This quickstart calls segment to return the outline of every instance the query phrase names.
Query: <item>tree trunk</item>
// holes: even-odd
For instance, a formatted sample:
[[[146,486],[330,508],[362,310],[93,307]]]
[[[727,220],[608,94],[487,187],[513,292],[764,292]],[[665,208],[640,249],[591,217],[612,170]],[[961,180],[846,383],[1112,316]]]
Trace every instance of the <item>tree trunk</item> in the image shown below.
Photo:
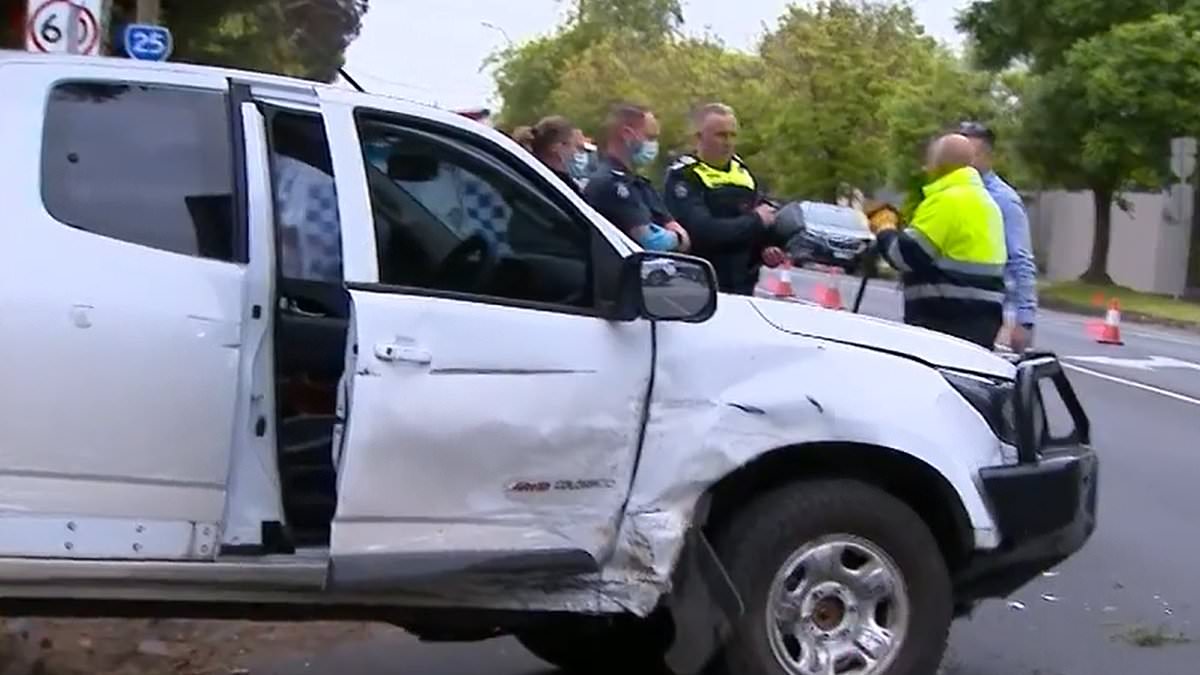
[[[1082,277],[1082,281],[1098,284],[1113,284],[1112,279],[1109,275],[1107,269],[1108,256],[1111,237],[1111,216],[1114,191],[1112,187],[1092,187],[1095,210],[1095,221],[1093,245],[1089,267]]]

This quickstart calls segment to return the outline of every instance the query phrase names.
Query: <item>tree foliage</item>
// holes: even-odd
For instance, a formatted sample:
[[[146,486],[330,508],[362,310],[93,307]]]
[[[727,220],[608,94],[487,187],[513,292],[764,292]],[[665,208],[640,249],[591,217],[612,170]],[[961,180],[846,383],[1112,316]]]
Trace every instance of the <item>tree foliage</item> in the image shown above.
[[[663,125],[663,146],[669,150],[682,150],[691,143],[686,114],[697,104],[715,99],[734,105],[743,126],[739,152],[778,196],[832,199],[840,186],[848,183],[869,191],[896,179],[906,182],[919,180],[921,138],[967,115],[1010,126],[1012,91],[1003,87],[1004,78],[977,72],[925,34],[908,3],[883,0],[827,0],[790,7],[752,53],[730,50],[714,39],[686,37],[677,0],[575,0],[566,22],[554,32],[500,52],[491,61],[503,101],[502,126],[526,125],[547,114],[564,114],[594,134],[610,104],[623,99],[643,103],[656,110]]]
[[[610,48],[613,40],[635,47],[638,53],[667,45],[684,21],[680,0],[572,0],[567,21],[554,32],[520,45],[511,45],[488,58],[487,65],[493,67],[498,91],[504,101],[500,122],[502,126],[512,127],[544,115],[560,85],[570,80],[565,75],[573,62],[582,59],[588,50]]]
[[[172,30],[175,44],[172,60],[284,74],[331,82],[344,62],[344,50],[359,33],[362,18],[368,7],[368,0],[261,0],[253,3],[240,0],[162,0],[162,20]],[[136,0],[115,0],[112,23],[115,27],[131,21],[136,17]]]
[[[982,65],[993,70],[1002,70],[1016,61],[1027,63],[1035,73],[1045,72],[1062,64],[1068,51],[1079,41],[1106,32],[1116,25],[1145,19],[1157,13],[1178,11],[1191,0],[976,0],[959,16],[958,28],[972,38],[972,52]]]
[[[661,144],[666,151],[684,151],[690,144],[688,121],[689,110],[696,102],[710,100],[737,100],[739,84],[751,76],[756,63],[751,57],[725,50],[720,45],[703,40],[682,39],[651,46],[625,36],[612,36],[593,45],[566,66],[562,85],[552,94],[550,109],[566,115],[584,128],[599,129],[610,105],[622,101],[633,101],[648,106],[658,114],[662,128]]]
[[[1027,63],[1034,74],[1021,111],[1021,149],[1043,180],[1069,188],[1088,188],[1095,194],[1095,233],[1090,265],[1083,278],[1108,283],[1107,261],[1111,232],[1111,209],[1123,190],[1133,186],[1162,187],[1169,158],[1169,140],[1174,136],[1197,132],[1197,104],[1192,97],[1200,67],[1197,57],[1198,39],[1190,9],[1196,3],[1177,0],[987,0],[973,4],[960,18],[960,25],[973,39],[973,52],[982,63],[998,68],[1018,59]]]
[[[811,7],[792,6],[774,31],[765,38],[760,50],[766,82],[759,123],[750,130],[754,141],[753,161],[772,167],[780,192],[833,198],[840,183],[847,182],[868,190],[881,186],[887,178],[888,122],[884,104],[893,93],[923,76],[919,69],[929,62],[939,47],[924,34],[909,5],[884,2],[845,0],[822,0]]]
[[[998,78],[969,68],[962,60],[942,50],[930,54],[920,70],[922,76],[903,83],[884,103],[882,114],[889,121],[887,139],[887,168],[890,184],[910,195],[916,195],[927,179],[922,164],[927,143],[953,123],[964,120],[988,120],[1006,144],[1010,144],[1011,123],[1007,117],[1009,101],[1014,95]],[[998,155],[1005,159],[1008,155],[1002,148]]]

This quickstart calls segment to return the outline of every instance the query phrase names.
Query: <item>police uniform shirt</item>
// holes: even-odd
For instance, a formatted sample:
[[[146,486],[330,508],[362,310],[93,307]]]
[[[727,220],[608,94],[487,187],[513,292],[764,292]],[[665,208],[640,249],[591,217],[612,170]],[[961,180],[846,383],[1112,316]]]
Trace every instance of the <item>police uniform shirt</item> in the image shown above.
[[[674,220],[658,193],[647,179],[631,171],[619,160],[607,155],[601,158],[596,172],[588,182],[584,192],[585,200],[602,215],[627,234],[634,228],[651,224],[664,225]]]
[[[708,259],[715,267],[722,292],[750,294],[757,280],[762,250],[769,243],[767,231],[755,210],[761,199],[756,180],[740,157],[733,157],[726,168],[713,167],[691,155],[683,155],[668,168],[664,190],[667,206],[690,236],[695,254]]]

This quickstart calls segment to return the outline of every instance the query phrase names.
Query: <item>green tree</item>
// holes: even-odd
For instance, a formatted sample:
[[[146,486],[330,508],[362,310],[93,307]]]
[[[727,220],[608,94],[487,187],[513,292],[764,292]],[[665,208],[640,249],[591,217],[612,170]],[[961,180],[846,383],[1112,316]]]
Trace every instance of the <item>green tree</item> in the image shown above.
[[[359,33],[362,17],[368,9],[368,0],[266,0],[250,3],[239,0],[162,0],[163,21],[172,31],[175,43],[172,60],[277,73],[331,82],[344,62],[344,50]],[[133,20],[136,15],[136,0],[115,0],[112,21],[115,28]]]
[[[1092,124],[1083,137],[1083,165],[1091,172],[1107,170],[1120,184],[1146,189],[1162,189],[1169,180],[1169,144],[1172,137],[1195,134],[1200,128],[1200,103],[1191,96],[1200,82],[1200,35],[1186,26],[1181,15],[1160,14],[1146,21],[1118,26],[1111,33],[1088,40],[1073,49],[1068,64],[1090,75],[1085,81],[1087,106],[1093,117]],[[1104,278],[1103,267],[1096,264],[1096,256],[1106,250],[1108,233],[1106,228],[1098,228],[1106,240],[1095,244],[1089,277]]]
[[[887,170],[890,184],[910,195],[918,192],[926,180],[923,164],[924,150],[929,141],[953,122],[966,119],[990,120],[996,116],[996,107],[992,99],[993,78],[986,74],[971,70],[951,54],[942,52],[931,55],[923,70],[923,77],[902,83],[884,103],[883,115],[888,121],[887,152]]]
[[[1067,53],[1077,42],[1109,31],[1114,25],[1147,19],[1154,14],[1178,11],[1195,0],[975,0],[958,18],[958,28],[971,37],[973,54],[982,66],[995,70],[1002,70],[1016,61],[1028,64],[1034,73],[1043,73],[1063,64]]]
[[[662,45],[677,33],[683,22],[680,0],[571,0],[572,4],[566,22],[552,33],[518,45],[512,45],[491,56],[484,65],[493,68],[498,91],[504,102],[500,117],[501,125],[507,127],[531,123],[551,109],[550,101],[560,84],[565,81],[564,74],[570,64],[594,46],[611,39],[623,39],[622,44],[632,44],[647,50]]]
[[[1111,282],[1106,265],[1111,237],[1111,209],[1123,190],[1133,185],[1160,187],[1169,156],[1168,143],[1170,136],[1197,131],[1190,96],[1195,87],[1194,45],[1197,38],[1183,14],[1175,13],[1196,6],[1194,0],[981,0],[960,15],[959,26],[972,37],[972,53],[987,67],[1002,68],[1015,61],[1028,65],[1033,75],[1022,115],[1021,146],[1028,163],[1046,182],[1093,192],[1096,224],[1090,263],[1083,277],[1092,282]]]
[[[761,49],[764,73],[757,125],[750,130],[751,144],[756,149],[749,160],[771,168],[782,194],[833,199],[840,183],[846,182],[867,190],[881,186],[887,178],[888,123],[883,103],[896,90],[917,79],[938,48],[936,42],[926,36],[908,4],[865,0],[823,0],[810,7],[792,6],[776,30],[765,37]]]
[[[720,44],[700,39],[675,39],[656,45],[646,45],[628,36],[613,36],[593,45],[566,66],[561,86],[553,93],[548,109],[564,114],[585,129],[598,131],[610,105],[620,101],[633,101],[647,106],[656,112],[662,126],[661,144],[666,151],[685,151],[691,144],[688,114],[696,103],[713,100],[738,101],[740,83],[751,78],[756,62],[755,57],[726,50]]]
[[[1023,73],[1018,71],[996,75],[970,68],[967,62],[944,50],[938,50],[921,69],[922,77],[903,84],[884,103],[883,115],[888,121],[888,175],[890,184],[912,198],[920,196],[920,189],[927,180],[922,163],[928,142],[957,121],[976,120],[986,123],[996,132],[999,139],[996,154],[996,171],[1017,186],[1028,186],[1034,182],[1033,176],[1020,158],[1017,117],[1025,84]],[[908,203],[906,211],[914,205]]]
[[[1147,20],[1119,25],[1106,33],[1081,41],[1069,50],[1063,64],[1040,78],[1026,111],[1026,156],[1035,157],[1047,177],[1055,178],[1068,187],[1086,187],[1093,192],[1096,222],[1090,264],[1083,278],[1096,283],[1112,283],[1106,266],[1111,238],[1111,210],[1123,190],[1135,187],[1160,190],[1168,179],[1169,139],[1195,129],[1198,106],[1190,94],[1200,82],[1200,40],[1179,15],[1159,14]]]

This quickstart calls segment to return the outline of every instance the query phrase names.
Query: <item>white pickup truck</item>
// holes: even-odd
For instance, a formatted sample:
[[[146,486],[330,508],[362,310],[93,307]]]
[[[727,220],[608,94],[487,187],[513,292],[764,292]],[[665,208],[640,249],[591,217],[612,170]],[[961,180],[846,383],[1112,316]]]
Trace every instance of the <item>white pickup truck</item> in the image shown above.
[[[0,612],[23,615],[212,617],[301,620],[333,617],[394,623],[426,639],[460,641],[514,635],[535,654],[570,671],[647,672],[664,664],[679,673],[928,675],[942,658],[950,622],[982,598],[1004,596],[1081,548],[1095,527],[1097,466],[1084,413],[1055,357],[1046,354],[1010,361],[961,341],[893,323],[797,304],[715,294],[712,267],[692,257],[644,252],[505,136],[452,113],[308,82],[212,68],[0,53],[0,84],[7,97],[0,139],[5,208],[0,229],[0,411]]]

